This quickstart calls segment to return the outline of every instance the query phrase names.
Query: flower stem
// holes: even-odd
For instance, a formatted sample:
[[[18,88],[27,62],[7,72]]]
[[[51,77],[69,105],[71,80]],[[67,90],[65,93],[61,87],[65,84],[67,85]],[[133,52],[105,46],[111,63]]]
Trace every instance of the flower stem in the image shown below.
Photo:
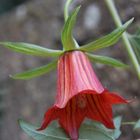
[[[64,8],[64,16],[65,22],[66,22],[69,16],[69,6],[73,0],[66,0],[66,2]]]
[[[132,63],[136,71],[139,78],[140,80],[140,65],[135,54],[128,38],[127,33],[124,33],[122,36],[123,41],[125,45],[126,49],[128,53]],[[106,4],[107,4],[108,8],[109,9],[115,23],[117,27],[120,27],[122,24],[121,19],[115,6],[114,1],[115,0],[105,0]]]
[[[137,123],[135,122],[122,122],[122,125],[135,125]]]

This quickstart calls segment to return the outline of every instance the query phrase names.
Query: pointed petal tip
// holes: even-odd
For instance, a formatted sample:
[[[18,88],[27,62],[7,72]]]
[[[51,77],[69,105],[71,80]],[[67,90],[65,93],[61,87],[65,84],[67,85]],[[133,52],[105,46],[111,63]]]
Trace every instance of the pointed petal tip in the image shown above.
[[[71,130],[71,132],[68,132],[69,137],[70,135],[71,140],[78,140],[79,137],[78,130],[74,131],[76,130]]]
[[[45,123],[45,120],[40,127],[35,130],[37,131],[41,131],[45,129],[46,129],[46,128],[48,124]]]
[[[51,121],[55,120],[57,116],[56,117],[56,113],[54,113],[55,109],[55,107],[53,107],[49,109],[44,115],[44,120],[43,120],[40,128],[36,129],[38,131],[44,130],[49,124]]]
[[[41,131],[43,129],[39,128],[37,129],[35,130],[37,131]]]
[[[115,129],[115,126],[113,122],[109,123],[111,124],[105,125],[108,129]]]
[[[113,105],[114,104],[126,104],[130,102],[129,100],[125,99],[116,93],[112,92],[106,91],[103,95],[109,103]]]
[[[41,131],[45,129],[46,128],[39,127],[41,128],[36,129],[36,131]]]
[[[113,119],[109,119],[105,121],[98,121],[101,123],[107,128],[110,129],[115,129],[115,125],[114,124]]]
[[[78,132],[78,131],[75,132],[73,131],[69,132],[66,132],[69,136],[71,139],[72,140],[78,140],[79,137]]]
[[[131,103],[135,101],[137,99],[136,95],[134,98],[126,100],[128,102],[126,103]]]

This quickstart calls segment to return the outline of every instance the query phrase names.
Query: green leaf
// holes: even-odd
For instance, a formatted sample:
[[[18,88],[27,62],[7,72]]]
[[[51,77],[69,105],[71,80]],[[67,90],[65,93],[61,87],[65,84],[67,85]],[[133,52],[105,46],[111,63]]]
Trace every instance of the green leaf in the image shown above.
[[[139,119],[134,126],[134,130],[139,129],[140,129],[140,119]]]
[[[114,130],[110,131],[110,135],[114,137],[114,139],[118,139],[119,138],[121,134],[121,129],[120,131],[122,118],[121,116],[118,116],[114,118],[114,122],[115,128]]]
[[[113,58],[108,57],[104,56],[95,55],[88,53],[86,53],[90,59],[92,61],[98,63],[100,63],[108,65],[115,67],[126,67],[129,66]]]
[[[76,45],[74,39],[72,35],[73,28],[75,24],[77,15],[80,9],[80,6],[76,8],[71,14],[67,20],[63,28],[62,34],[61,37],[62,43],[65,51],[66,50],[72,50],[76,48]]]
[[[60,56],[63,52],[64,51],[56,50],[49,49],[36,45],[27,43],[19,42],[0,42],[0,45],[2,45],[16,52],[17,52],[30,55],[41,56],[52,57],[56,57]]]
[[[43,131],[39,131],[35,130],[39,127],[37,127],[25,122],[26,121],[20,120],[19,121],[20,127],[30,136],[36,140],[68,140],[68,138],[64,132],[60,127],[57,127],[53,129],[54,128],[49,127],[45,130]]]
[[[9,76],[12,77],[14,79],[20,79],[25,80],[40,76],[41,75],[45,74],[51,71],[56,68],[57,62],[58,61],[54,61],[48,64],[34,69],[23,72],[18,74],[13,75]]]
[[[70,138],[68,138],[63,129],[58,126],[54,126],[53,124],[53,126],[49,125],[49,127],[46,127],[48,128],[42,131],[36,131],[37,127],[34,126],[30,124],[23,121],[24,120],[19,120],[19,123],[22,129],[30,136],[36,140],[70,140]],[[99,129],[92,126],[91,125],[83,124],[80,129],[79,132],[79,140],[95,140],[93,139],[98,140],[116,140],[113,138],[108,134],[104,132]]]
[[[115,30],[109,34],[99,39],[97,39],[97,40],[82,46],[79,48],[78,49],[83,51],[90,52],[95,51],[99,49],[101,49],[114,45],[120,38],[123,33],[128,27],[132,22],[134,18],[132,18],[123,25]]]
[[[78,140],[116,140],[112,137],[107,133],[98,128],[95,128],[94,126],[83,124],[80,129],[79,135],[80,139]]]
[[[105,126],[98,122],[89,120],[88,123],[86,122],[89,126],[90,125],[95,128],[98,129],[104,133],[105,133],[114,138],[114,139],[118,139],[120,137],[121,133],[120,129],[121,125],[122,117],[120,116],[118,116],[113,119],[115,127],[115,129],[109,129],[105,127]]]

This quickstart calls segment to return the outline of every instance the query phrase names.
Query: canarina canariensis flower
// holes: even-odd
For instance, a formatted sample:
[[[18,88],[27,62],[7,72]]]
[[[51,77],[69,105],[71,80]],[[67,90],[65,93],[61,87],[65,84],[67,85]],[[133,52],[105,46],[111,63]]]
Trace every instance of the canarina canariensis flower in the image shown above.
[[[60,125],[66,132],[69,136],[70,136],[71,140],[78,140],[78,130],[82,122],[85,118],[87,118],[100,122],[106,126],[108,128],[114,129],[112,107],[113,104],[120,104],[129,102],[127,101],[121,97],[114,93],[109,91],[103,87],[96,75],[85,53],[84,52],[76,51],[70,51],[72,52],[67,52],[62,56],[59,58],[58,65],[58,73],[57,92],[56,101],[53,107],[52,107],[46,112],[42,125],[38,130],[42,130],[46,128],[51,121],[58,119]]]

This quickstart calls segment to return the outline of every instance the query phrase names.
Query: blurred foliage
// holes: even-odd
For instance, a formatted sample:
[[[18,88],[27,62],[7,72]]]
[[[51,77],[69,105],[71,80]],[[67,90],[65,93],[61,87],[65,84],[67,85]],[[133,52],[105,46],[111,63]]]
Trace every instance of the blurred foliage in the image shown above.
[[[10,10],[16,6],[28,0],[0,0],[0,14],[2,14],[8,11],[9,10]]]
[[[2,103],[3,99],[3,91],[1,87],[0,88],[0,128],[2,124],[3,111],[3,101]]]

